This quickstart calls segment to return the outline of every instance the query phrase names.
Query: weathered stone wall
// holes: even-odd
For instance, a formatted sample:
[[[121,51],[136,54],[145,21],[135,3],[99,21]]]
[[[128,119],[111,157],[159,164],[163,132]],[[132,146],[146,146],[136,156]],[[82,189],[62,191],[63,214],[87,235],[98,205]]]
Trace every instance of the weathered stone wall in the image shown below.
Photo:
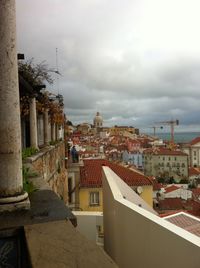
[[[47,181],[50,186],[56,194],[57,193],[63,199],[66,204],[68,200],[68,188],[67,171],[65,168],[65,146],[64,142],[59,142],[59,143],[53,146],[48,146],[42,149],[36,154],[32,156],[25,159],[24,162],[24,166],[29,168],[29,173],[37,173],[37,175],[41,177],[46,181]]]

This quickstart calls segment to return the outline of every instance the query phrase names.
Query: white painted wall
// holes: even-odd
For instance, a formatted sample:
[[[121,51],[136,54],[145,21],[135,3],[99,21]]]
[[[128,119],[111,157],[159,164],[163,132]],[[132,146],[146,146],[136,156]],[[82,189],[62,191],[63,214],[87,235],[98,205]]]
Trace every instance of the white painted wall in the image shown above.
[[[186,189],[180,188],[179,189],[172,191],[168,193],[164,193],[164,197],[167,198],[180,198],[186,200],[192,198],[192,191]]]
[[[73,213],[77,218],[77,230],[82,234],[88,239],[93,241],[97,244],[101,246],[103,246],[103,239],[100,239],[98,236],[98,226],[101,226],[102,230],[103,228],[103,213],[101,212],[77,211],[73,211]]]
[[[104,222],[104,240],[105,250],[117,264],[121,268],[130,268],[134,267],[141,268],[155,268],[159,267],[166,268],[172,267],[181,268],[198,268],[200,263],[200,238],[173,224],[168,222],[154,214],[134,204],[129,197],[125,199],[124,196],[126,191],[130,193],[131,189],[111,170],[107,167],[103,167],[103,174]]]

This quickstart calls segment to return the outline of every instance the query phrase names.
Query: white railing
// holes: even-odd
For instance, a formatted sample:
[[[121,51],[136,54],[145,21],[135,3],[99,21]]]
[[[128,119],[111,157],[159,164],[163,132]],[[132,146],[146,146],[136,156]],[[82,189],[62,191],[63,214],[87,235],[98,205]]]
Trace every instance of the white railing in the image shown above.
[[[106,251],[117,264],[121,268],[130,268],[134,267],[139,268],[155,268],[159,267],[166,268],[200,268],[200,238],[173,224],[157,216],[155,212],[125,183],[108,167],[103,167],[103,191],[104,205],[103,209],[104,217],[104,247]]]

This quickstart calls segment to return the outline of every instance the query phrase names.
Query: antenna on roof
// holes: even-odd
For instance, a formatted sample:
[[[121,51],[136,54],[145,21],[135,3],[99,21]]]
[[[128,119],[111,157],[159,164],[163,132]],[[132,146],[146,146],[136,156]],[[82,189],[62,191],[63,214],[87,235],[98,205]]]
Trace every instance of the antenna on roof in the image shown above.
[[[61,75],[60,71],[59,73],[58,64],[58,48],[56,48],[56,68],[55,73],[59,75]],[[58,96],[59,94],[59,78],[57,75],[56,80],[57,88]]]

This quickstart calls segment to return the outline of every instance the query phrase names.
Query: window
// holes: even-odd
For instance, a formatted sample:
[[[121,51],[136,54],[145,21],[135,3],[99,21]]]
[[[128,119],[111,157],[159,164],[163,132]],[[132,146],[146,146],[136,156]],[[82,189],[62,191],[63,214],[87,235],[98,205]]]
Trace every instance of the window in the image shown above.
[[[99,192],[90,192],[90,206],[95,206],[99,205]]]

